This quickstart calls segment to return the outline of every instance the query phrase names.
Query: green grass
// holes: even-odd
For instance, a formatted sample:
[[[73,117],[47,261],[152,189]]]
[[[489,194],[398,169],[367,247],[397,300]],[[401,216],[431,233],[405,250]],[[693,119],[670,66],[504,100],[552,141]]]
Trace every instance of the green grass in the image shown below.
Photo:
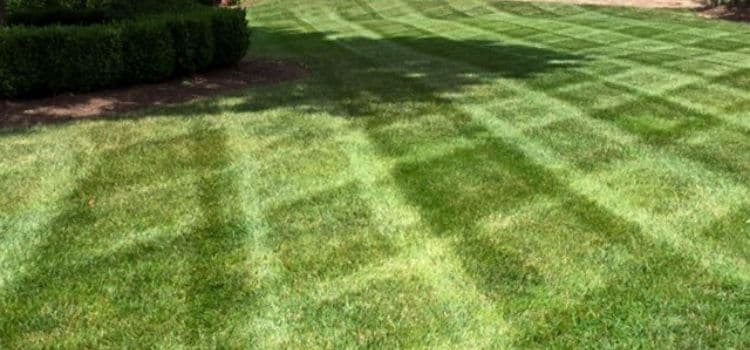
[[[450,1],[265,0],[248,12],[254,27],[253,55],[303,61],[314,70],[311,78],[176,107],[154,109],[113,119],[0,131],[0,348],[196,347],[271,348],[425,347],[430,348],[750,348],[750,37],[750,26],[699,19],[691,13],[472,0]]]

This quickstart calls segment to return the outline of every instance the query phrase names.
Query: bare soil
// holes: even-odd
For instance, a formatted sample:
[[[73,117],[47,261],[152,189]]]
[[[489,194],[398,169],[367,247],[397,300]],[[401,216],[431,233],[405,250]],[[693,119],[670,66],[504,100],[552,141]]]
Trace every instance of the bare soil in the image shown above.
[[[0,100],[0,128],[12,127],[43,123],[55,123],[79,119],[103,117],[158,106],[169,106],[249,88],[305,78],[311,74],[311,70],[300,63],[266,59],[249,59],[241,62],[237,67],[198,74],[189,78],[154,84],[143,85],[81,94],[67,94],[38,99],[18,100]]]

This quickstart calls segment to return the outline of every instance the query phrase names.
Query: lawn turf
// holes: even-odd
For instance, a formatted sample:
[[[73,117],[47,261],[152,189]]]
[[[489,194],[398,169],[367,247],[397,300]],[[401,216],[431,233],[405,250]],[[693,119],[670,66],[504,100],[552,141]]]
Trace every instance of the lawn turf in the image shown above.
[[[750,26],[701,19],[689,12],[469,0],[265,0],[248,10],[254,33],[251,55],[301,61],[314,71],[311,79],[249,90],[186,105],[132,113],[119,118],[0,131],[0,348],[64,347],[259,348],[750,348]]]

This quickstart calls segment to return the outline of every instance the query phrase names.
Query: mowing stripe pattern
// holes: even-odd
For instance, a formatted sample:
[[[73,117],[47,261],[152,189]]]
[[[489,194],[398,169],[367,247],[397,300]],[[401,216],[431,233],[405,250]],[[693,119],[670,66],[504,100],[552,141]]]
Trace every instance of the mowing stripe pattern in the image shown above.
[[[311,78],[179,106],[140,112],[125,119],[0,131],[0,311],[0,347],[330,348],[750,348],[750,68],[750,29],[743,25],[705,20],[687,12],[485,0],[264,0],[248,10],[254,34],[253,55],[300,60],[313,69]]]

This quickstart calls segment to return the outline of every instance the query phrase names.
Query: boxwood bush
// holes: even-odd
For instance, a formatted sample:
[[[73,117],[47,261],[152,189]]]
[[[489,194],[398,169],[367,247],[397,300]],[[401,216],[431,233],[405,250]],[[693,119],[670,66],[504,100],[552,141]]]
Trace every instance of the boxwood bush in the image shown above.
[[[249,31],[244,10],[208,8],[184,13],[141,16],[136,19],[86,26],[63,26],[59,25],[40,27],[18,26],[0,29],[0,97],[21,97],[51,94],[68,91],[83,91],[134,83],[160,81],[177,76],[235,64],[244,56],[249,44]]]
[[[81,10],[84,9],[113,10],[120,14],[124,12],[128,14],[135,13],[149,13],[161,11],[181,11],[199,6],[209,4],[214,2],[203,0],[6,0],[7,8],[11,13],[20,10],[41,10],[46,11],[51,8],[56,9]]]
[[[125,17],[115,11],[104,9],[82,9],[54,8],[46,8],[42,9],[24,9],[11,11],[8,16],[7,23],[11,25],[47,26],[56,24],[63,25],[88,25],[109,23],[119,19],[124,19]]]

